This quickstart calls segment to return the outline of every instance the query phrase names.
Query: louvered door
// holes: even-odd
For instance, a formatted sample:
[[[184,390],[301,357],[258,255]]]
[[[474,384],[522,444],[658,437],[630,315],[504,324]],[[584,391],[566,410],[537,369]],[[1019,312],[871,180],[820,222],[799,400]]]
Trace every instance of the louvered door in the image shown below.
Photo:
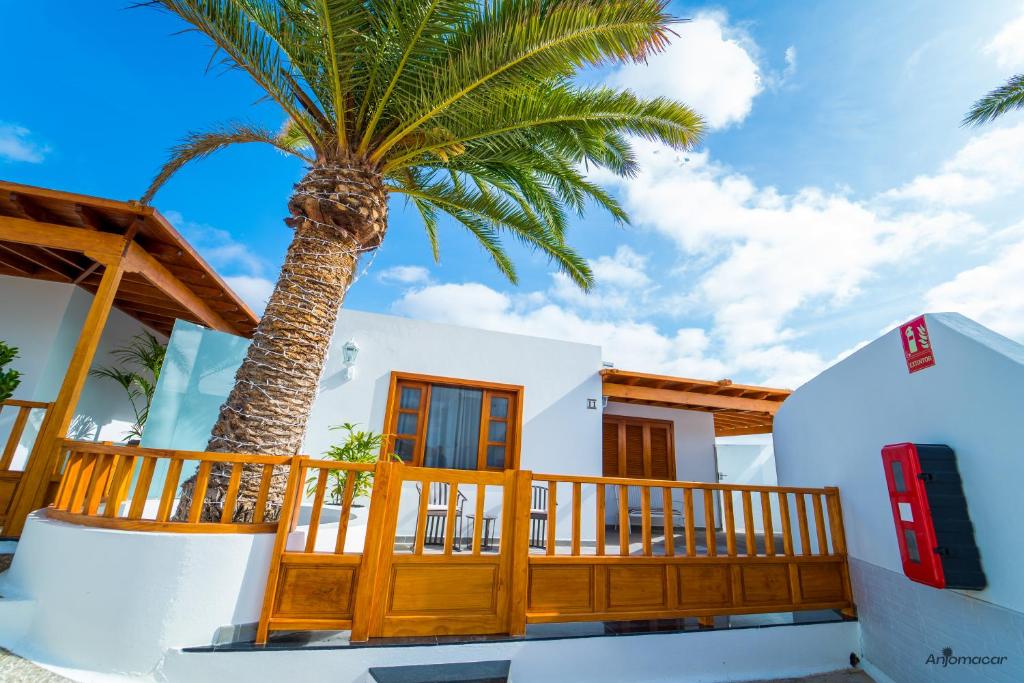
[[[604,476],[611,476],[652,479],[675,479],[675,466],[673,428],[672,422],[610,415],[605,415],[603,426],[603,448],[602,459]]]

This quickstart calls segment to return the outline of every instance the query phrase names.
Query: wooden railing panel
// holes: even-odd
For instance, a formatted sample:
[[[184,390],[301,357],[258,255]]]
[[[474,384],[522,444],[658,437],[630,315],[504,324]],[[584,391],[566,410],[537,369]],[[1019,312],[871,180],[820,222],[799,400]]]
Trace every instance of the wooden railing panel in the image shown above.
[[[193,533],[274,532],[278,522],[263,522],[266,503],[266,490],[273,467],[290,461],[289,457],[196,452],[141,448],[100,443],[63,440],[60,445],[65,454],[59,461],[63,465],[54,501],[46,511],[49,516],[64,521],[112,529]],[[264,480],[253,523],[232,521],[244,466],[263,463]],[[199,520],[212,468],[219,463],[226,465],[230,473],[222,511],[211,521]],[[178,489],[184,466],[199,465],[193,495],[196,502],[190,509],[187,522],[171,521]],[[162,462],[166,465],[166,477],[156,497],[151,498],[153,479]],[[150,501],[154,507],[146,509]]]
[[[607,555],[600,532],[601,547],[590,549],[573,539],[568,553],[528,556],[527,619],[530,623],[566,621],[654,619],[691,616],[706,620],[718,615],[852,607],[838,494],[835,490],[798,487],[764,487],[710,483],[631,480],[535,474],[534,483],[551,488],[560,482],[618,487],[619,554]],[[794,548],[790,499],[794,500],[801,541],[800,549]],[[722,529],[716,529],[716,495],[721,496]],[[809,495],[816,532],[812,540],[806,499]],[[683,516],[679,552],[675,551],[680,510]],[[682,488],[682,507],[676,507],[672,492]],[[778,509],[781,533],[776,537],[773,509]],[[636,544],[631,554],[628,543],[630,526]],[[703,530],[694,513],[703,513]],[[698,543],[698,531],[703,531],[703,545]],[[599,514],[597,522],[600,529],[605,519]]]

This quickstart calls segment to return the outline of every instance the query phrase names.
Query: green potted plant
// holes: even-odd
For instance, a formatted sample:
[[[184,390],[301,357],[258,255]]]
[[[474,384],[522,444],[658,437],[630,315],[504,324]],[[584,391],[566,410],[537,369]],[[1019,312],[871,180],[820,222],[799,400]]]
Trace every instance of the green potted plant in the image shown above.
[[[128,344],[113,350],[112,354],[120,361],[122,365],[97,368],[90,372],[91,376],[111,379],[121,386],[127,394],[134,416],[134,423],[125,435],[129,444],[137,444],[141,438],[148,415],[166,353],[166,346],[147,331],[133,337]]]
[[[345,423],[329,428],[333,430],[342,430],[347,433],[343,443],[331,446],[325,453],[325,459],[339,462],[358,463],[373,463],[378,459],[384,435],[357,429],[355,423]],[[350,472],[338,469],[329,471],[326,492],[329,502],[334,505],[341,505],[344,491]],[[353,499],[366,496],[370,493],[372,486],[372,472],[356,472],[353,487]],[[307,495],[314,495],[318,478],[314,476],[307,481]],[[391,458],[398,459],[397,455],[391,453]]]
[[[0,340],[0,402],[5,401],[13,396],[14,392],[21,382],[22,373],[12,368],[3,369],[9,364],[19,355],[18,349]]]

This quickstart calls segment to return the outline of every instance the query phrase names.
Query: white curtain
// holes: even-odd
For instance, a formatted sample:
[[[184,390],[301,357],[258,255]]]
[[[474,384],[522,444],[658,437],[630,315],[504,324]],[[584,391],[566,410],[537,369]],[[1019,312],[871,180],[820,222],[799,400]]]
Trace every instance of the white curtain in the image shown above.
[[[476,469],[480,430],[480,422],[483,394],[482,390],[435,386],[431,390],[424,466],[429,467],[459,469]]]

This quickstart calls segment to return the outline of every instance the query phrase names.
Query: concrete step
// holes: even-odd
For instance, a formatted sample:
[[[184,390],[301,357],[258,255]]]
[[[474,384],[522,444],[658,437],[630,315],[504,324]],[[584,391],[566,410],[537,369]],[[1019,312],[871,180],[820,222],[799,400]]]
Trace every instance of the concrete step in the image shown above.
[[[0,644],[9,645],[16,643],[22,639],[30,626],[35,605],[35,600],[5,597],[0,597]]]
[[[507,683],[511,660],[492,660],[475,662],[379,667],[369,667],[370,680],[379,683]]]

